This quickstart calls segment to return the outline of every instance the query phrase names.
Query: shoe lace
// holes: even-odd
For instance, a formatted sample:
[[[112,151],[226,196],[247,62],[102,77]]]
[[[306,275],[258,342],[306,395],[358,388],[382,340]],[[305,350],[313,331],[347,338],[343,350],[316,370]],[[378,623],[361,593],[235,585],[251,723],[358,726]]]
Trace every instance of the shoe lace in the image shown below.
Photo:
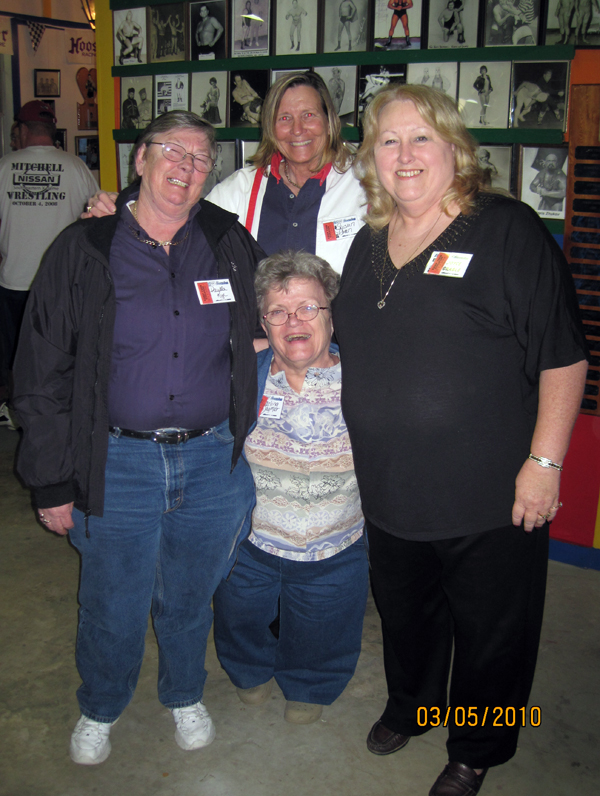
[[[198,704],[183,708],[173,710],[175,720],[180,731],[189,732],[196,729],[196,724],[200,724],[204,728],[210,720],[208,711],[202,704]]]
[[[79,746],[91,749],[96,748],[104,743],[110,732],[111,725],[88,720],[83,722],[75,730],[73,734]]]

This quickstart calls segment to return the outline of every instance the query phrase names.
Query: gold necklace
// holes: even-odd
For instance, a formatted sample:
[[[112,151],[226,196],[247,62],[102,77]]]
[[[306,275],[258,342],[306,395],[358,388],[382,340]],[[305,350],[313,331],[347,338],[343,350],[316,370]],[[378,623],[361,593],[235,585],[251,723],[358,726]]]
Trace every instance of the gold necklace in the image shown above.
[[[132,233],[138,240],[155,248],[159,247],[174,246],[178,245],[186,240],[189,234],[189,229],[181,240],[173,242],[173,240],[161,241],[142,238],[138,230],[128,225]],[[139,224],[137,212],[137,200],[128,206],[135,221]]]
[[[428,230],[423,238],[419,242],[416,247],[404,262],[397,268],[397,272],[394,276],[390,285],[384,296],[383,293],[383,281],[385,270],[385,257],[389,256],[387,244],[385,251],[384,262],[382,266],[380,277],[380,294],[381,298],[377,305],[378,309],[383,309],[386,303],[385,300],[389,294],[402,268],[413,259],[417,252],[429,236],[441,218],[442,210],[432,225]],[[396,216],[394,227],[390,236],[390,241],[393,237],[398,217]],[[394,269],[396,267],[390,257]]]
[[[283,162],[285,174],[287,181],[292,185],[300,190],[301,190],[301,186],[292,180],[289,174],[287,161],[285,159]]]

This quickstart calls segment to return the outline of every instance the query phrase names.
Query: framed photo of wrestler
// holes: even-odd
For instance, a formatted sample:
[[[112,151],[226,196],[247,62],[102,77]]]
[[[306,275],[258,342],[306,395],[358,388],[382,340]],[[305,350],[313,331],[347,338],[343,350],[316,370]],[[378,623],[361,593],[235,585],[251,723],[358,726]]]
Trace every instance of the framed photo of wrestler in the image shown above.
[[[270,55],[270,0],[232,0],[231,4],[232,10],[231,33],[231,57],[245,57]]]
[[[215,162],[212,172],[208,175],[203,187],[202,196],[207,196],[210,190],[229,176],[236,170],[236,141],[222,141],[218,140],[216,146]]]
[[[477,46],[477,41],[479,10],[479,0],[430,0],[428,16],[427,43],[427,49],[457,49]]]
[[[508,126],[510,93],[511,89],[511,62],[484,62],[474,61],[461,63],[458,102],[460,113],[467,127],[474,128],[500,128],[505,130]]]
[[[259,141],[247,141],[238,139],[238,168],[243,168],[251,165],[250,160],[249,159],[256,154],[260,143]]]
[[[298,53],[311,54],[317,53],[318,12],[318,0],[274,0],[273,10],[275,17],[275,55],[282,55]]]
[[[137,175],[132,155],[135,147],[135,143],[125,142],[120,142],[116,144],[117,148],[118,184],[118,190],[121,191],[123,190],[134,181]]]
[[[313,70],[322,77],[329,90],[335,109],[339,116],[343,126],[355,126],[356,122],[357,76],[357,66],[337,66],[317,67]]]
[[[208,71],[206,72],[196,72],[191,75],[190,110],[197,114],[206,121],[210,122],[215,127],[227,127],[228,71]]]
[[[454,62],[446,62],[444,63],[409,63],[408,65],[406,82],[410,84],[421,84],[436,88],[442,91],[454,100],[456,100],[457,90],[458,64]]]
[[[546,17],[545,34],[545,45],[566,44],[573,44],[579,47],[600,47],[600,7],[592,0],[548,0]]]
[[[565,219],[565,202],[567,187],[568,147],[546,147],[522,146],[519,177],[520,187],[520,200],[534,208],[540,217],[544,218]]]
[[[147,62],[147,38],[146,9],[144,7],[113,11],[114,53],[114,65],[130,65]]]
[[[477,155],[479,164],[486,174],[489,186],[493,188],[499,188],[510,192],[512,184],[512,161],[513,149],[512,145],[497,145],[481,144],[477,151]]]
[[[567,113],[569,61],[524,62],[514,61],[513,66],[511,120],[511,128],[556,129],[564,131]]]
[[[155,102],[155,118],[167,112],[177,110],[188,110],[189,90],[189,74],[166,74],[164,75],[156,75],[154,79],[155,83],[155,90],[154,94]]]
[[[236,70],[230,72],[229,99],[229,126],[234,127],[259,127],[263,101],[270,85],[269,80],[269,70]]]
[[[150,62],[156,63],[182,60],[186,60],[186,40],[187,42],[185,7],[184,3],[173,3],[147,7],[148,17],[148,24],[150,31]]]
[[[190,38],[190,61],[202,60],[223,59],[227,57],[228,30],[228,8],[226,0],[202,0],[204,1],[190,3],[190,22],[189,26]]]
[[[374,0],[374,15],[373,26],[374,48],[390,51],[421,48],[422,10],[422,0]]]
[[[369,31],[369,0],[323,0],[322,7],[322,35],[321,52],[355,52],[366,51],[368,47]]]
[[[152,76],[123,77],[120,82],[121,88],[121,118],[120,125],[121,129],[141,130],[148,126],[153,118],[153,81]]]
[[[358,72],[358,91],[357,112],[358,122],[360,125],[365,109],[379,90],[391,83],[406,83],[407,68],[406,64],[395,64],[393,65],[380,65],[382,66],[368,65],[360,66]]]
[[[484,35],[484,46],[518,46],[537,45],[539,41],[540,19],[540,0],[485,0]]]

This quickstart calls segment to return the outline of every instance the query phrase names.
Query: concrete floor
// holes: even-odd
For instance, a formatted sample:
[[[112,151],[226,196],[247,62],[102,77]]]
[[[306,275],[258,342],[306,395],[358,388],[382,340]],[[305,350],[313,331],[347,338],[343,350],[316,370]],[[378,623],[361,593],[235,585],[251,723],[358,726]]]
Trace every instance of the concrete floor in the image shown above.
[[[153,634],[148,633],[146,656],[135,698],[111,733],[113,752],[104,764],[91,768],[74,765],[67,756],[70,733],[79,715],[74,693],[79,683],[73,657],[77,608],[78,555],[66,540],[43,531],[35,521],[28,494],[13,475],[13,456],[19,435],[0,427],[0,506],[1,540],[0,621],[2,626],[0,716],[0,796],[259,796],[425,796],[446,761],[443,728],[412,740],[407,748],[389,757],[376,757],[366,750],[365,735],[384,707],[386,697],[378,616],[371,600],[368,604],[361,657],[355,677],[335,705],[324,709],[322,720],[308,727],[294,726],[283,722],[284,698],[277,688],[266,705],[252,709],[240,703],[210,644],[207,659],[208,679],[204,698],[216,724],[217,738],[209,748],[193,752],[182,752],[173,740],[173,718],[156,700],[157,649]],[[481,792],[528,796],[596,796],[600,790],[600,574],[551,561],[546,617],[531,705],[541,706],[542,725],[522,730],[518,754],[508,764],[491,770]]]

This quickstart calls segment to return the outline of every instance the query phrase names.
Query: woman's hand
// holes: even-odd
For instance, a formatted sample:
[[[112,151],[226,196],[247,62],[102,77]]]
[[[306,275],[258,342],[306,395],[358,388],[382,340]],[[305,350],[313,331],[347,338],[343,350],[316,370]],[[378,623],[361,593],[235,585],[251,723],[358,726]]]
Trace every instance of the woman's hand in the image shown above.
[[[531,532],[534,527],[540,527],[547,521],[552,521],[556,516],[559,506],[560,471],[550,468],[543,468],[531,459],[527,459],[520,471],[516,480],[515,500],[512,511],[512,521],[515,526],[519,526],[523,522],[525,532]]]
[[[70,529],[74,527],[72,517],[73,501],[71,503],[56,507],[50,508],[38,509],[38,517],[43,526],[49,530],[61,535],[66,535]]]
[[[99,191],[91,198],[88,203],[86,212],[82,213],[80,218],[85,219],[95,217],[99,218],[108,215],[113,215],[116,211],[116,207],[115,202],[118,194],[113,192],[107,192]]]

